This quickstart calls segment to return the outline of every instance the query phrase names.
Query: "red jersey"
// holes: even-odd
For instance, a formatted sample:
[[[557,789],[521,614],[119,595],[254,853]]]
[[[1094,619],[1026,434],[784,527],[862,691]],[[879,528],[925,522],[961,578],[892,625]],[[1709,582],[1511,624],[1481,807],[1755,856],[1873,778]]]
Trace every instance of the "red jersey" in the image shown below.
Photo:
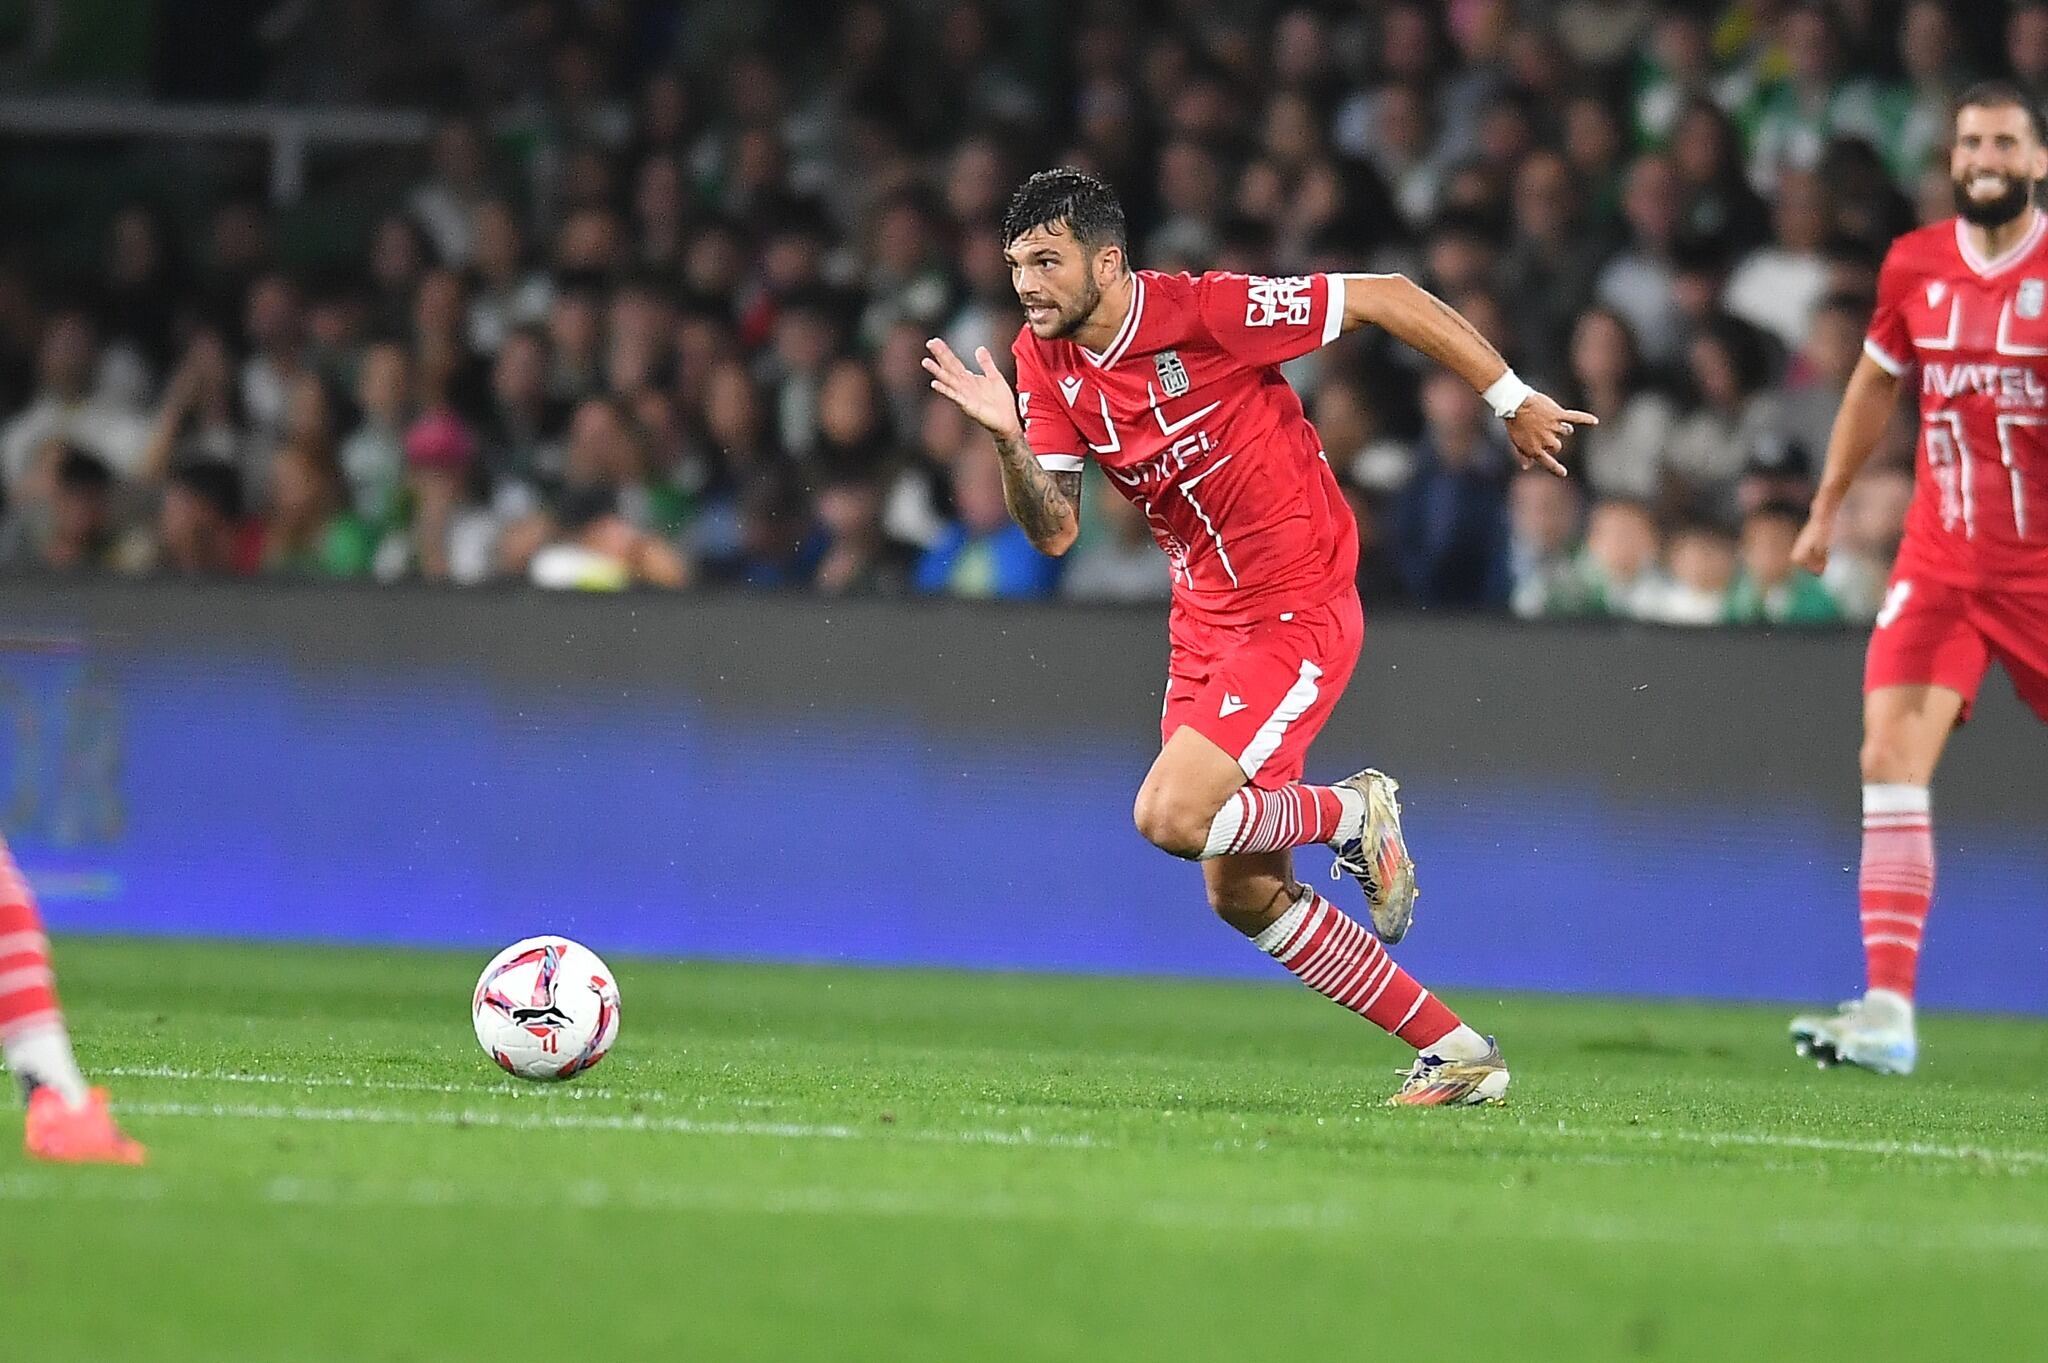
[[[1897,238],[1886,256],[1864,352],[1895,377],[1918,365],[1921,418],[1914,494],[1895,575],[1921,576],[1963,587],[2048,592],[2048,216],[2035,209],[2035,222],[2026,237],[1996,259],[1986,260],[1972,247],[1960,218],[1932,224]]]
[[[1070,340],[1042,341],[1025,327],[1015,343],[1018,401],[1028,443],[1046,469],[1076,471],[1092,456],[1117,490],[1141,509],[1173,568],[1174,606],[1214,625],[1239,625],[1322,604],[1353,587],[1358,555],[1357,527],[1314,428],[1276,366],[1329,342],[1341,332],[1344,284],[1341,275],[1269,278],[1210,272],[1198,278],[1137,271],[1128,316],[1107,349],[1099,355]]]

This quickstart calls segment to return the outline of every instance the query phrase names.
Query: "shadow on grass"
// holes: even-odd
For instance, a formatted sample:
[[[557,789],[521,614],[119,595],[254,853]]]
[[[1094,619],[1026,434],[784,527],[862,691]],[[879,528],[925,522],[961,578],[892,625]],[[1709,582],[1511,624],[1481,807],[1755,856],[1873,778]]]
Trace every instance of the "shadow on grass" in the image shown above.
[[[1716,1043],[1700,1046],[1682,1045],[1646,1031],[1628,1034],[1591,1037],[1575,1044],[1574,1049],[1582,1054],[1639,1056],[1678,1059],[1695,1059],[1700,1058],[1723,1059],[1731,1057],[1736,1053],[1726,1045]]]

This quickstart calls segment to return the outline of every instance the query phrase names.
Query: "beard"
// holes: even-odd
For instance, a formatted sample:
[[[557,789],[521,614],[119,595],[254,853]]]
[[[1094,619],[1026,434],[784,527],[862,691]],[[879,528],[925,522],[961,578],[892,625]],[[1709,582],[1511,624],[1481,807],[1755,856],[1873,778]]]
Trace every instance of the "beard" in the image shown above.
[[[1084,282],[1082,292],[1071,307],[1060,311],[1050,339],[1069,340],[1087,323],[1101,302],[1101,292],[1090,276]]]
[[[2003,192],[1989,200],[1976,198],[1969,191],[1967,179],[1954,181],[1954,195],[1958,214],[1966,221],[1979,227],[1994,228],[2010,223],[2023,213],[2034,195],[2034,183],[2011,176],[1999,176],[2004,186]]]

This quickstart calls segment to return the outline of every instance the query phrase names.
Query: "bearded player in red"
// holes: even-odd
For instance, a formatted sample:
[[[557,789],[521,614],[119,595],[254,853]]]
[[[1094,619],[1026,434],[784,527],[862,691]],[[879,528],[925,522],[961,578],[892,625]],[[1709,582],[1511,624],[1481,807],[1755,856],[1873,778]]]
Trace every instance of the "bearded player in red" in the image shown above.
[[[2048,220],[2036,203],[2036,189],[2048,172],[2048,135],[2037,107],[2016,87],[1993,81],[1967,90],[1958,107],[1951,171],[1959,216],[1906,234],[1893,244],[1881,270],[1876,311],[1831,434],[1824,473],[1794,557],[1812,572],[1824,568],[1837,509],[1891,414],[1909,371],[1919,369],[1920,419],[1915,488],[1903,542],[1867,652],[1861,768],[1864,817],[1859,893],[1868,991],[1833,1015],[1798,1016],[1791,1025],[1795,1048],[1823,1064],[1849,1063],[1882,1073],[1910,1073],[1918,1056],[1913,1007],[1916,966],[1935,877],[1929,784],[1950,732],[1965,719],[1992,660],[2002,663],[2023,701],[2048,720],[2048,296]]]
[[[1010,512],[1041,552],[1062,555],[1076,540],[1083,463],[1092,456],[1112,486],[1141,510],[1172,566],[1173,594],[1162,750],[1136,795],[1137,829],[1163,851],[1202,862],[1211,907],[1309,986],[1417,1048],[1418,1058],[1392,1102],[1420,1105],[1498,1102],[1510,1082],[1500,1051],[1402,970],[1382,948],[1407,932],[1417,891],[1391,779],[1369,769],[1331,787],[1301,783],[1305,754],[1353,672],[1363,635],[1356,526],[1315,431],[1276,367],[1364,324],[1376,324],[1466,379],[1504,420],[1521,463],[1564,473],[1556,458],[1574,425],[1594,421],[1530,390],[1461,316],[1400,275],[1169,275],[1130,268],[1124,214],[1111,189],[1090,174],[1064,168],[1035,174],[1014,194],[1003,225],[1005,252],[1027,320],[1013,347],[1019,384],[1014,394],[985,348],[968,367],[940,340],[929,342],[932,385],[993,435]],[[1292,876],[1291,848],[1322,843],[1363,887],[1371,910],[1371,931]]]

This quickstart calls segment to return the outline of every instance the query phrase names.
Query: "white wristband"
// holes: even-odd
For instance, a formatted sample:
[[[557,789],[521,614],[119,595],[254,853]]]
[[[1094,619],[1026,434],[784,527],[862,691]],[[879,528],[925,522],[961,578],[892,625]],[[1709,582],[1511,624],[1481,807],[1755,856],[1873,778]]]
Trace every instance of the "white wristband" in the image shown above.
[[[1483,400],[1498,418],[1505,420],[1512,418],[1523,403],[1534,391],[1530,386],[1519,378],[1510,368],[1481,394]]]

